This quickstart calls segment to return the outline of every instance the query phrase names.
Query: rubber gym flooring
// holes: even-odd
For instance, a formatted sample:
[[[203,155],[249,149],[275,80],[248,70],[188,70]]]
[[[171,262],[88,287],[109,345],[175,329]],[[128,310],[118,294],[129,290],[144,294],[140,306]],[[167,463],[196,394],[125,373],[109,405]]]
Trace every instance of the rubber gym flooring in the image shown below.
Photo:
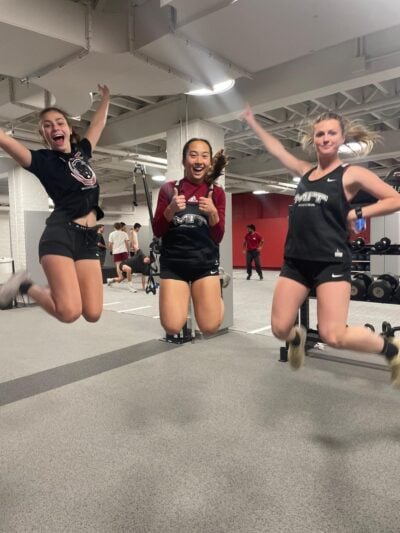
[[[356,364],[336,362],[315,357],[330,352],[327,348],[314,350],[301,371],[293,372],[279,360],[280,343],[272,337],[269,327],[269,310],[276,273],[266,273],[264,281],[246,280],[244,271],[233,272],[235,324],[227,334],[182,345],[172,345],[161,341],[162,331],[158,319],[157,296],[129,292],[126,286],[106,287],[103,318],[94,325],[81,320],[69,325],[58,323],[35,306],[1,311],[0,436],[0,531],[4,533],[33,531],[66,532],[204,533],[237,532],[399,532],[400,504],[400,392],[390,389],[388,371],[378,356],[339,354]],[[373,323],[378,330],[383,319],[400,326],[399,306],[353,302],[349,322]],[[381,365],[375,369],[356,365],[366,359]],[[313,302],[310,316],[315,320]]]

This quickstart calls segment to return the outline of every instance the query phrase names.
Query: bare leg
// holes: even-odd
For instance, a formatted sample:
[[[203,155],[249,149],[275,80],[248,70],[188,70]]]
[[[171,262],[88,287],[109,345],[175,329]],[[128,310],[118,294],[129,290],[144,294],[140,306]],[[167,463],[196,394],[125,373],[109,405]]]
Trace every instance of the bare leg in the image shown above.
[[[97,260],[78,260],[75,264],[81,296],[82,304],[82,316],[89,322],[94,322],[98,321],[101,315],[103,306],[103,292],[101,268]]]
[[[47,278],[49,285],[49,289],[33,284],[28,291],[28,295],[34,299],[44,310],[62,322],[72,322],[79,318],[82,313],[82,302],[78,279],[74,261],[70,258],[56,255],[47,255],[42,258],[41,263]],[[98,270],[100,268],[99,262],[97,263]]]
[[[188,283],[179,280],[169,279],[160,279],[160,285],[159,304],[161,324],[168,334],[178,334],[181,330],[187,320],[190,292]]]
[[[219,276],[208,276],[203,278],[199,279],[192,283],[191,292],[196,320],[201,332],[205,334],[212,334],[217,331],[222,322],[224,314],[224,304],[221,295],[221,288]]]
[[[273,298],[271,322],[273,334],[279,339],[290,342],[294,339],[296,332],[294,326],[298,315],[299,309],[307,297],[310,289],[298,282],[286,277],[279,277],[275,287]]]
[[[351,288],[350,283],[343,281],[324,283],[317,287],[317,309],[319,334],[324,342],[333,347],[371,353],[380,353],[383,348],[384,342],[382,337],[374,333],[368,328],[361,326],[346,326],[350,299],[350,292]]]

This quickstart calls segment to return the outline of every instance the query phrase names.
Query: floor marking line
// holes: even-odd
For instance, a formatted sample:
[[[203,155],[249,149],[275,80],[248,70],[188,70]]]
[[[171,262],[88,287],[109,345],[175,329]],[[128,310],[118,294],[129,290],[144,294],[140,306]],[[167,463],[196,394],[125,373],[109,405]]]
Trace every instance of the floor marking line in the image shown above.
[[[263,331],[271,329],[271,325],[267,326],[265,326],[261,328],[255,329],[257,330],[248,331],[249,334],[253,334]]]
[[[104,302],[103,307],[106,306],[111,305],[115,305],[121,303],[120,301],[116,302],[113,302],[105,303]]]
[[[132,308],[128,309],[120,310],[116,311],[119,313],[126,313],[132,311],[140,310],[142,309],[151,308],[151,306],[145,306],[141,307]]]

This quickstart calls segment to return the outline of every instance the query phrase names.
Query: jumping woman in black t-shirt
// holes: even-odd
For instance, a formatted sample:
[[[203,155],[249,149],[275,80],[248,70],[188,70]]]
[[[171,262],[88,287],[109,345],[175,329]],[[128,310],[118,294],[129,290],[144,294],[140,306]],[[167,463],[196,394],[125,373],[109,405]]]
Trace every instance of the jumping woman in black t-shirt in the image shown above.
[[[33,282],[27,272],[19,272],[0,288],[0,308],[6,308],[18,293],[27,294],[35,300],[42,308],[62,322],[73,322],[82,315],[87,321],[94,322],[98,320],[102,311],[103,297],[102,278],[97,243],[96,221],[104,215],[99,206],[99,187],[95,173],[88,162],[105,126],[109,104],[109,91],[107,87],[98,85],[102,99],[82,140],[78,142],[66,115],[63,111],[55,107],[46,108],[40,114],[39,131],[48,149],[30,150],[18,141],[8,136],[0,129],[0,147],[18,163],[37,177],[54,203],[54,210],[46,221],[46,227],[39,242],[39,257],[50,288],[40,287]]]
[[[332,347],[385,355],[391,370],[393,386],[400,387],[400,337],[389,341],[364,327],[346,326],[350,298],[351,280],[351,256],[347,239],[348,229],[355,230],[355,223],[358,217],[367,218],[389,214],[400,209],[400,195],[371,171],[361,166],[343,164],[338,155],[340,146],[351,140],[363,142],[368,151],[372,148],[376,135],[358,123],[352,122],[333,112],[325,112],[310,124],[310,130],[303,138],[303,147],[313,147],[317,156],[317,165],[296,158],[287,151],[280,141],[263,129],[256,120],[249,106],[241,114],[260,139],[269,153],[278,159],[293,175],[302,176],[295,195],[293,207],[289,217],[289,228],[285,248],[285,261],[274,292],[271,321],[273,334],[278,338],[289,342],[289,361],[293,368],[300,368],[304,362],[305,328],[294,326],[299,308],[308,296],[310,289],[316,288],[318,325],[319,334],[323,341]],[[361,212],[350,208],[350,202],[361,189],[378,199],[376,203],[363,207]]]

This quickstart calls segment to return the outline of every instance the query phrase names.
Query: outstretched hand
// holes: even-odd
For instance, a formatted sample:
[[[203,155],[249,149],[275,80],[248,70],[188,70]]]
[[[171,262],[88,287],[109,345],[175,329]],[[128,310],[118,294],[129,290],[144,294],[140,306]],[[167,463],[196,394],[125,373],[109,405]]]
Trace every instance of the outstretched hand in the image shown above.
[[[110,94],[110,92],[108,86],[104,84],[105,85],[98,84],[98,90],[102,98],[109,98]]]
[[[255,118],[252,110],[249,104],[246,104],[245,109],[241,112],[240,117],[243,120],[250,124],[250,122],[254,122],[255,120]]]

